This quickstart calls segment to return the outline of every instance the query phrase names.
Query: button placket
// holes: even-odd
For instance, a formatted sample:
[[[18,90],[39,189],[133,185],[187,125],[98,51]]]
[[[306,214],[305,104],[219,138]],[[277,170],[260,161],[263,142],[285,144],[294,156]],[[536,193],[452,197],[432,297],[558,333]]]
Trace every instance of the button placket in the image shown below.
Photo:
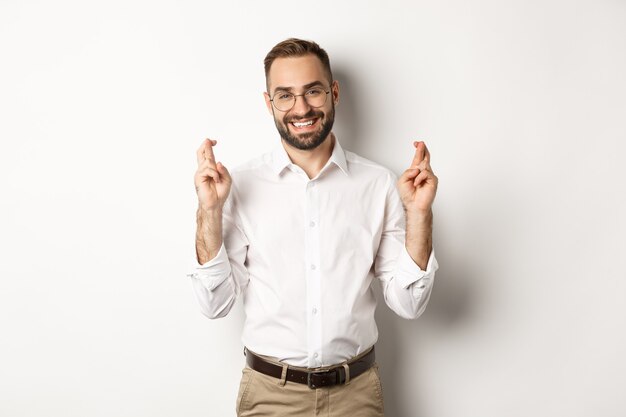
[[[307,264],[306,272],[307,302],[308,345],[309,367],[317,367],[321,365],[322,327],[320,305],[321,291],[320,268],[320,245],[319,228],[317,226],[319,198],[318,196],[319,188],[316,184],[316,181],[309,181],[306,186],[305,193],[305,253],[306,251],[305,261]]]

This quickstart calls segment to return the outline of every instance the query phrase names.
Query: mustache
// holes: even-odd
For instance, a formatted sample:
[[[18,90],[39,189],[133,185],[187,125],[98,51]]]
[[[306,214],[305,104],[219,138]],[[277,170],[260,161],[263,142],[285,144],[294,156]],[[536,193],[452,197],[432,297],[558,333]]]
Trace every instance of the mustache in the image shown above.
[[[285,118],[284,121],[285,123],[289,123],[293,121],[295,121],[313,118],[317,117],[318,118],[323,116],[323,113],[318,111],[310,110],[310,111],[303,115],[289,118]]]

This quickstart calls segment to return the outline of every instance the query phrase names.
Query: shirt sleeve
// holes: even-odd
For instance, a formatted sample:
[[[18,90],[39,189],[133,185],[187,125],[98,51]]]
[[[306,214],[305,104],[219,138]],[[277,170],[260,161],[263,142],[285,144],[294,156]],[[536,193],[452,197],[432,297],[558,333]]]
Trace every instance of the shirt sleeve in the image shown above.
[[[237,298],[246,289],[248,282],[248,274],[245,263],[249,243],[237,219],[234,198],[235,191],[234,186],[224,206],[222,223],[223,233],[223,242],[216,256],[205,264],[200,265],[194,257],[193,271],[187,274],[192,280],[193,288],[201,308],[202,313],[212,319],[223,317],[229,313]]]
[[[375,276],[381,281],[385,302],[395,313],[404,318],[411,319],[419,317],[423,312],[429,300],[434,280],[435,272],[438,266],[433,249],[430,254],[426,270],[422,270],[412,259],[406,249],[405,245],[406,223],[404,211],[401,200],[395,185],[395,177],[391,175],[387,190],[383,228],[380,244],[376,256],[374,268]]]

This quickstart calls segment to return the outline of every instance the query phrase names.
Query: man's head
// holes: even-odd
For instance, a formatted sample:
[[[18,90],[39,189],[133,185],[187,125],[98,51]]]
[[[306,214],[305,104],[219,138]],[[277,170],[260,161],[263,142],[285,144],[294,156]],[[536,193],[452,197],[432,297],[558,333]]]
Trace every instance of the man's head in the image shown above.
[[[315,43],[292,38],[277,44],[267,55],[264,61],[267,91],[264,95],[268,109],[273,116],[277,128],[282,138],[291,146],[305,150],[317,148],[328,137],[334,122],[334,107],[339,97],[339,87],[337,82],[333,80],[327,53]]]
[[[274,61],[279,58],[301,57],[307,55],[314,55],[320,60],[326,73],[328,83],[330,84],[333,80],[329,57],[325,50],[320,47],[317,43],[313,42],[294,38],[290,38],[275,45],[269,53],[265,56],[264,63],[267,88],[269,92],[269,75],[270,69]]]

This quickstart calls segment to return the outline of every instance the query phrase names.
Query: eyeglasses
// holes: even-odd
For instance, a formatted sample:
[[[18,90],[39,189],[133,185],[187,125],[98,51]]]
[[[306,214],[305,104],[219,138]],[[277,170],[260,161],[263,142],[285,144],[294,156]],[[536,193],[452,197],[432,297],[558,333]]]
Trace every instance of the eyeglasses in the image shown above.
[[[274,97],[270,100],[275,108],[280,111],[285,112],[292,109],[296,102],[296,97],[302,97],[310,107],[316,108],[321,107],[326,103],[328,94],[331,92],[327,91],[320,87],[314,87],[309,89],[303,94],[295,95],[285,91],[280,91],[275,93]]]

